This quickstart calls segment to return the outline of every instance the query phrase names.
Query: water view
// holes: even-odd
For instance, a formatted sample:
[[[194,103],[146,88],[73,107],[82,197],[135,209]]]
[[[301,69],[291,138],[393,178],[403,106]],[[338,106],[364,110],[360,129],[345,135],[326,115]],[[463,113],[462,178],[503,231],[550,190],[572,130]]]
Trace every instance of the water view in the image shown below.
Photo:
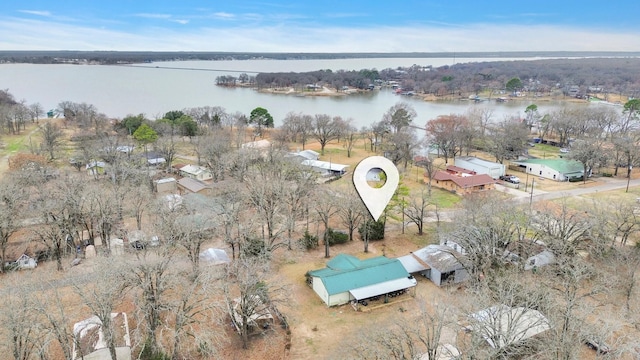
[[[261,72],[301,72],[322,69],[341,70],[380,69],[411,65],[436,66],[472,61],[523,60],[515,59],[393,58],[377,59],[291,60],[197,61],[168,62],[122,66],[9,64],[0,65],[0,88],[9,90],[18,99],[31,103],[40,102],[45,109],[54,109],[60,101],[84,102],[95,105],[100,111],[111,117],[123,117],[129,114],[144,113],[147,117],[156,118],[168,111],[201,106],[222,106],[231,114],[237,111],[247,114],[256,107],[264,107],[272,114],[277,127],[289,111],[311,114],[322,113],[351,119],[358,128],[379,120],[388,109],[399,101],[405,101],[412,105],[417,112],[416,125],[421,125],[441,114],[464,113],[474,107],[491,107],[494,119],[501,120],[504,116],[522,115],[528,103],[514,102],[497,104],[493,102],[474,103],[470,101],[446,102],[427,102],[411,97],[396,95],[390,89],[343,97],[300,97],[259,93],[255,90],[244,88],[223,88],[215,85],[216,77],[224,75],[237,75],[240,71],[251,75]],[[541,112],[551,111],[563,106],[575,106],[554,102],[538,104]]]

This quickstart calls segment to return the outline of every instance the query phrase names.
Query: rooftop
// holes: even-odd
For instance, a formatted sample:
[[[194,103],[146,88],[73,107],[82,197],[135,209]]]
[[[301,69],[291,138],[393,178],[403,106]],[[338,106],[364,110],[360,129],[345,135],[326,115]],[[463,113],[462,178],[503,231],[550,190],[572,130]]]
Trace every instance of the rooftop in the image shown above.
[[[519,164],[534,164],[543,165],[548,167],[563,174],[580,172],[584,170],[584,166],[579,162],[575,160],[563,159],[530,159],[526,160],[514,161],[514,163]]]
[[[308,272],[310,276],[317,277],[322,280],[328,293],[332,295],[367,286],[389,281],[408,277],[409,275],[398,259],[392,259],[382,256],[361,260],[353,256],[344,254],[339,254],[334,258],[327,262],[326,268]]]
[[[444,171],[437,171],[434,177],[435,180],[444,181],[452,181],[462,188],[467,188],[481,185],[494,184],[495,180],[490,176],[486,174],[472,175],[465,176],[461,176]]]

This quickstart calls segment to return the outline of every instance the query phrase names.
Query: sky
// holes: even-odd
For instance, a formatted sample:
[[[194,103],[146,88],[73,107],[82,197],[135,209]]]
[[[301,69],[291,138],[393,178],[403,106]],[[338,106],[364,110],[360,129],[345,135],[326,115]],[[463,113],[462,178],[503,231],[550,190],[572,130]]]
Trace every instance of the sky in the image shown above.
[[[146,1],[140,0],[0,0],[0,50],[88,50],[133,51],[216,51],[239,52],[457,52],[508,51],[640,51],[640,0],[595,1],[591,0],[540,0],[536,1],[516,0],[507,1],[427,0],[339,0],[229,0],[225,1],[163,0]]]

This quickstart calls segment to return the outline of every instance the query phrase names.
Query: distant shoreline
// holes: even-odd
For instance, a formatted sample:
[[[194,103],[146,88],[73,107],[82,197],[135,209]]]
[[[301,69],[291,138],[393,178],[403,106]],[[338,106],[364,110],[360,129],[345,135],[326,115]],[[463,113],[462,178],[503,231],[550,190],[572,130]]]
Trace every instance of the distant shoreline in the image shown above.
[[[592,51],[502,51],[480,52],[372,52],[346,53],[305,53],[247,52],[165,52],[143,51],[76,51],[4,50],[0,50],[0,63],[68,64],[129,64],[172,61],[207,60],[254,60],[258,59],[291,60],[352,59],[363,58],[491,58],[497,60],[507,58],[577,58],[600,57],[640,57],[640,52]]]

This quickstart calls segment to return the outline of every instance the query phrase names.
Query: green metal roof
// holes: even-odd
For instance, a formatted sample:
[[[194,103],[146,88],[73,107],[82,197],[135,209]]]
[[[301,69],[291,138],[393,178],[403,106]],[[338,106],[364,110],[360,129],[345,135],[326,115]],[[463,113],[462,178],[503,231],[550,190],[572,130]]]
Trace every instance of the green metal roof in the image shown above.
[[[350,255],[340,254],[333,259],[327,262],[326,268],[308,272],[310,276],[317,277],[321,279],[329,295],[333,295],[362,287],[410,276],[409,275],[398,259],[390,259],[383,256],[362,260]]]
[[[575,173],[581,173],[584,169],[583,164],[575,160],[561,159],[527,159],[529,160],[515,161],[513,163],[524,164],[535,164],[544,165],[562,174]]]

